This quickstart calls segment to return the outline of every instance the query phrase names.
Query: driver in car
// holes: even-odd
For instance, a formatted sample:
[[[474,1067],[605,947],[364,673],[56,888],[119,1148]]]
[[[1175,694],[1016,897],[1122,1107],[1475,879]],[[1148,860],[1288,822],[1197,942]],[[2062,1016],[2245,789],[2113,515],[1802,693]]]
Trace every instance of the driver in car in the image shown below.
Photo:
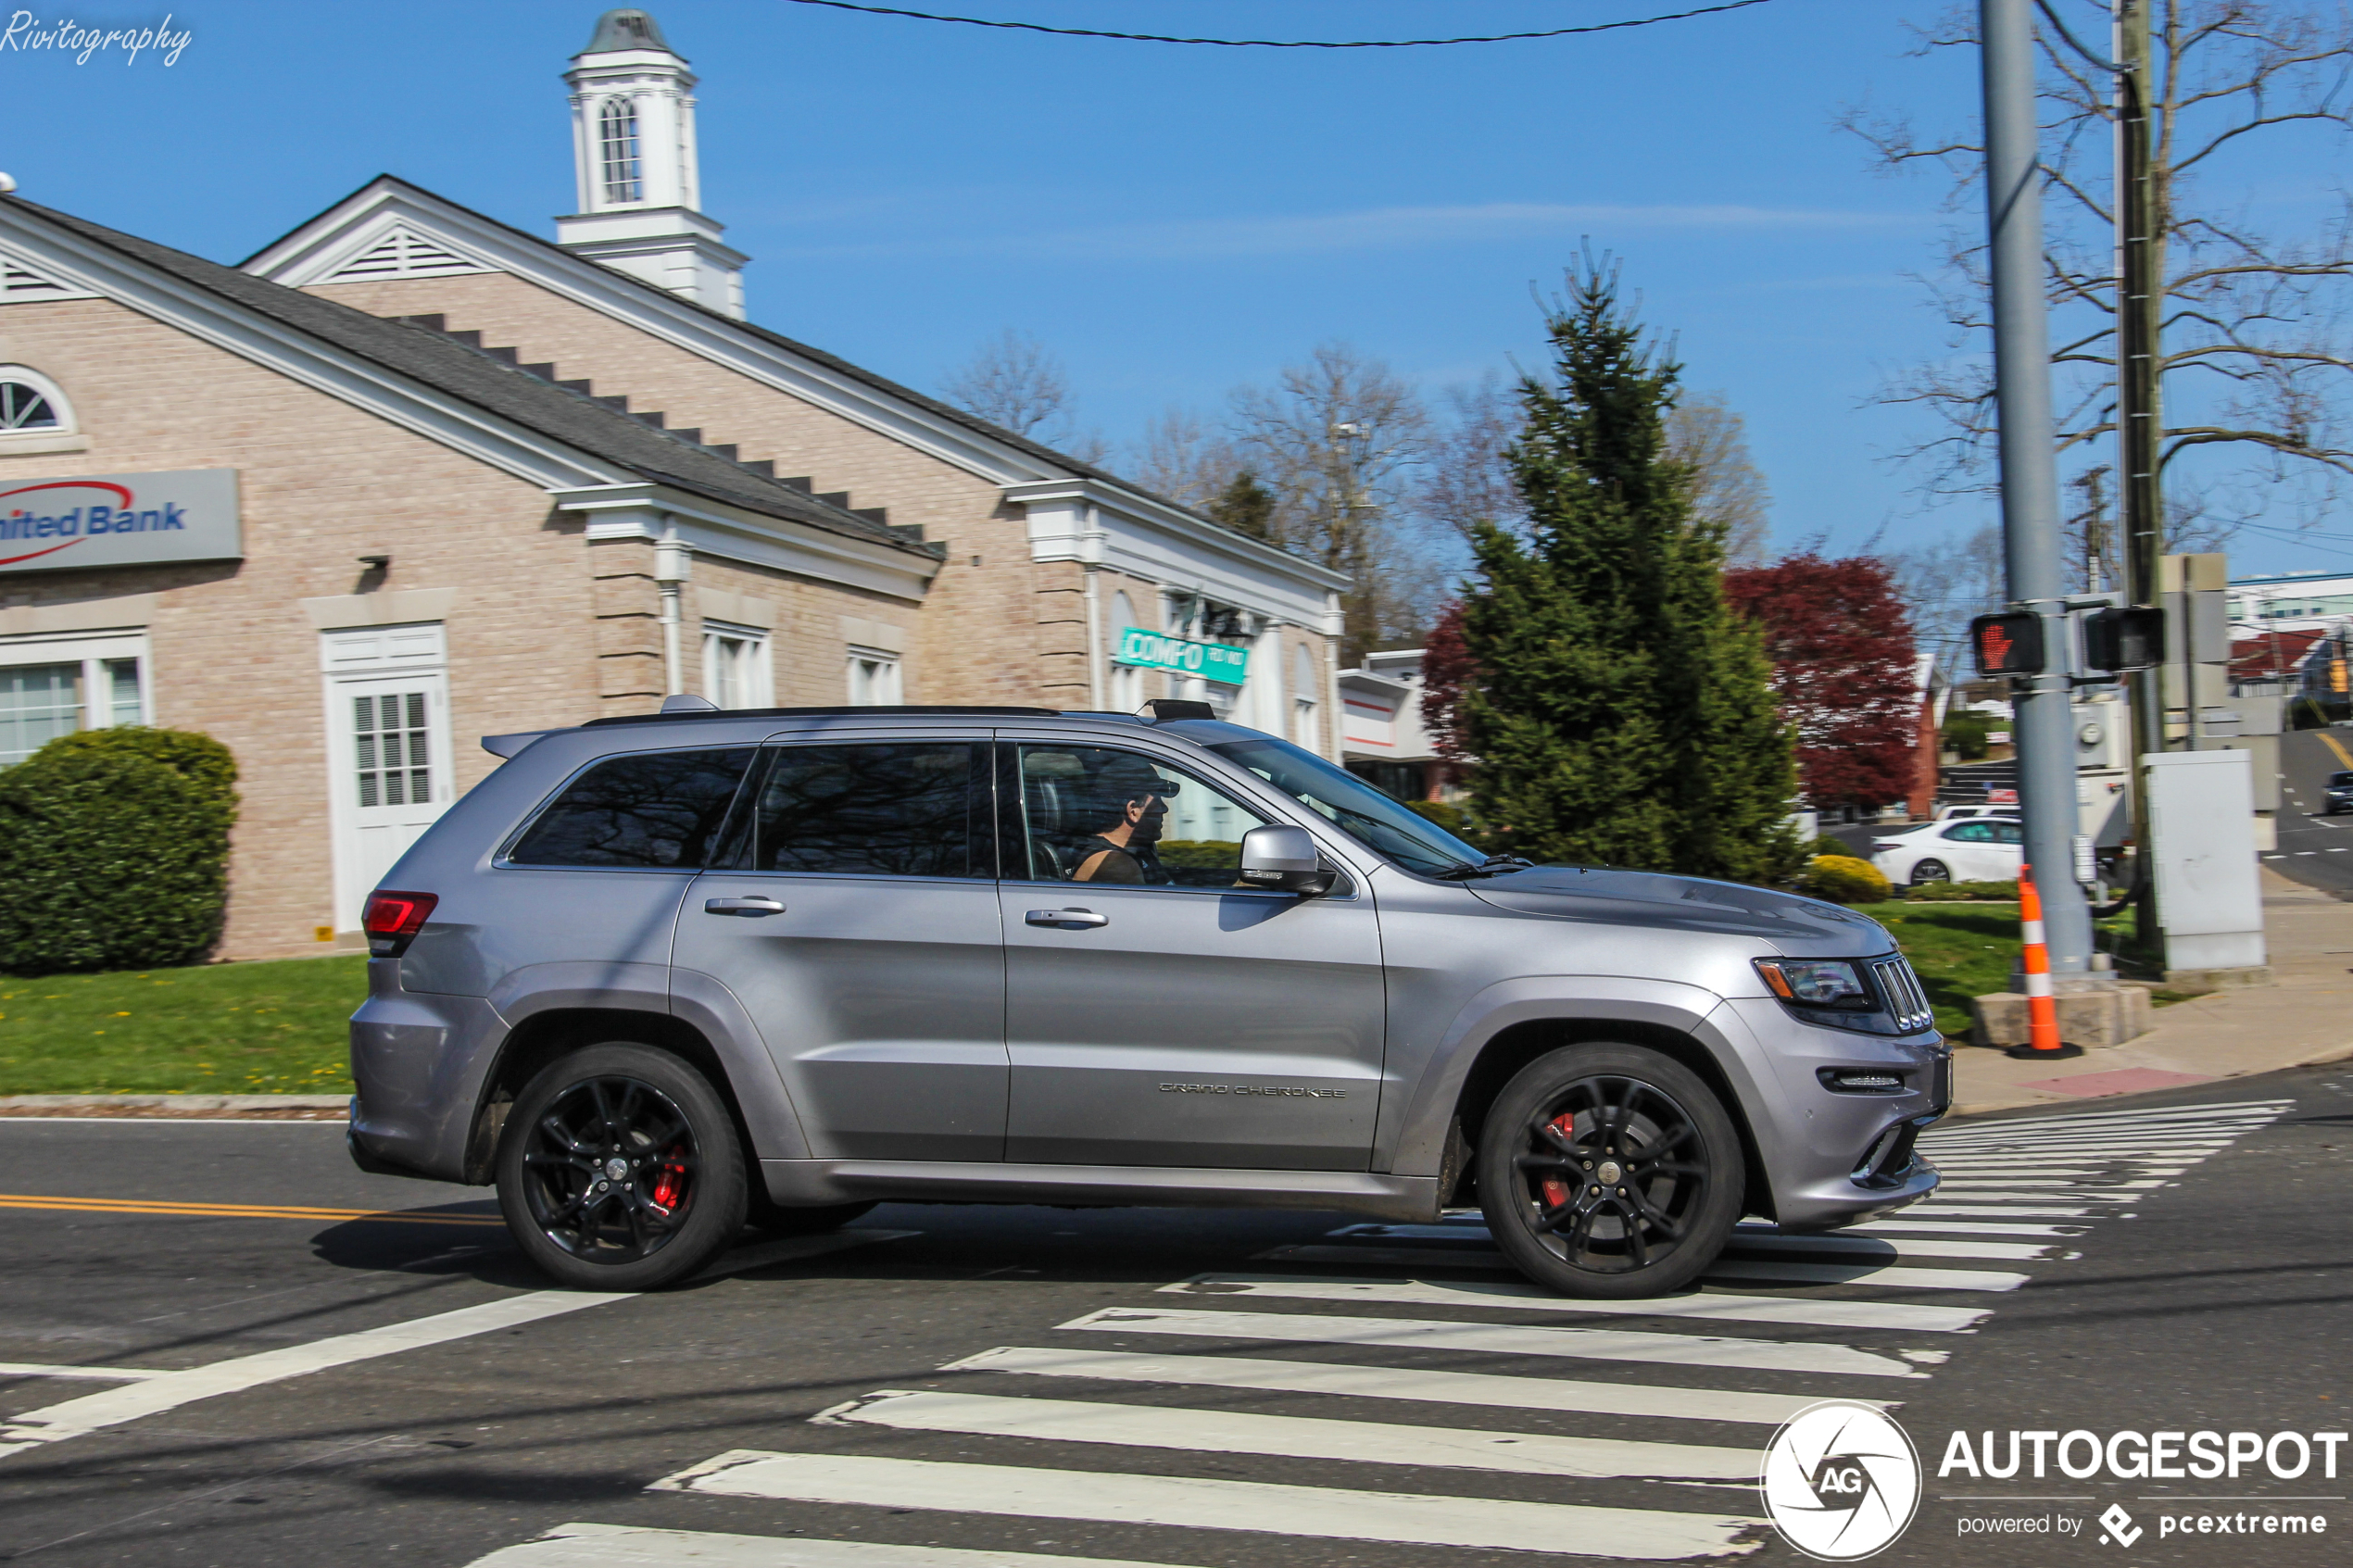
[[[1156,885],[1173,880],[1162,868],[1154,847],[1160,842],[1167,810],[1166,798],[1177,793],[1181,784],[1163,776],[1140,758],[1115,754],[1090,778],[1088,797],[1095,830],[1076,846],[1080,858],[1073,881]]]

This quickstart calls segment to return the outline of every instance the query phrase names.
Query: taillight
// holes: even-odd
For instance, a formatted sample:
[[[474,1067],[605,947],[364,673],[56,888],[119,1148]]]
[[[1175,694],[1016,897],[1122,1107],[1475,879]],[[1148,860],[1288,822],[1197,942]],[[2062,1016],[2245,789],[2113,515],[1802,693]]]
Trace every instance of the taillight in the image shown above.
[[[430,893],[405,892],[381,889],[370,894],[363,913],[363,928],[370,940],[370,953],[375,957],[398,957],[406,950],[437,905],[437,896]]]

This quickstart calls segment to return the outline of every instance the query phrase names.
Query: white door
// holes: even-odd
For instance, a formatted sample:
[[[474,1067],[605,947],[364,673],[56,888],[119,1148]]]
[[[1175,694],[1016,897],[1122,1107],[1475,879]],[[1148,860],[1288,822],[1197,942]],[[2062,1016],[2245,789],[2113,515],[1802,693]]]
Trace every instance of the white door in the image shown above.
[[[339,930],[357,930],[365,897],[455,797],[442,627],[433,624],[324,633],[322,639],[326,677],[331,801],[334,845],[334,926]]]

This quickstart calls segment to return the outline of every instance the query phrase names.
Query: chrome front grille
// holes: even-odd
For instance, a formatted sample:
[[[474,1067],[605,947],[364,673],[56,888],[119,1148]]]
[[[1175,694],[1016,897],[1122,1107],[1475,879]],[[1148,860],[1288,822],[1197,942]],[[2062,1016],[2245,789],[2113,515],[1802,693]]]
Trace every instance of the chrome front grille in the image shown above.
[[[1928,1027],[1933,1020],[1933,1010],[1906,960],[1900,956],[1872,964],[1881,995],[1900,1030],[1909,1032]]]

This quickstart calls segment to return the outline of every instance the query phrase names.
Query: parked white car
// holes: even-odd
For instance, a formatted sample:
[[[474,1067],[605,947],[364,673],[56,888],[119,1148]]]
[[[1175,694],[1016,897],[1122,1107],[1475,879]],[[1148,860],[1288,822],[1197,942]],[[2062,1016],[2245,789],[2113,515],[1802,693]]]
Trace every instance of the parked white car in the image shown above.
[[[2017,818],[2019,809],[2014,805],[1947,805],[1937,808],[1933,818],[1939,822],[1970,819],[2001,818]]]
[[[2021,822],[2013,818],[1965,818],[1934,822],[1908,831],[1874,838],[1872,862],[1894,884],[1918,884],[1944,881],[2009,881],[2018,879],[2023,853]]]

